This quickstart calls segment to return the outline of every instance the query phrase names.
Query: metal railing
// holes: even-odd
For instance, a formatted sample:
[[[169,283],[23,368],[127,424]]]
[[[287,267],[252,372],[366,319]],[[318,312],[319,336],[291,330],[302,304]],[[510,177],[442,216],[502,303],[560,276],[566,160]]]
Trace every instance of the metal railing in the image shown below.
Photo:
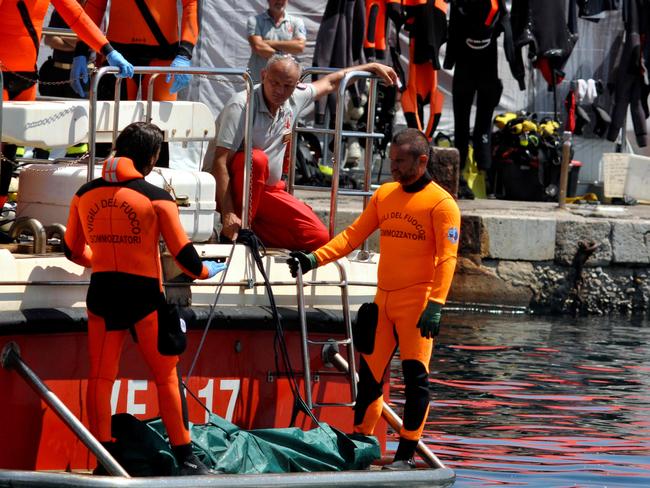
[[[374,74],[363,71],[350,71],[342,78],[336,93],[336,103],[335,126],[333,130],[328,127],[318,128],[298,127],[296,119],[292,133],[290,162],[288,184],[287,190],[291,193],[296,189],[324,192],[330,191],[331,195],[328,227],[330,238],[334,236],[336,225],[336,216],[338,204],[338,195],[355,196],[363,197],[363,209],[367,206],[369,199],[372,194],[371,188],[373,140],[383,138],[384,134],[374,133],[375,121],[375,109],[377,94],[377,85],[379,80]],[[323,134],[326,138],[332,135],[334,140],[333,163],[333,172],[331,188],[295,185],[295,168],[297,153],[297,138],[299,133]],[[362,190],[339,190],[339,180],[343,164],[344,146],[343,137],[352,137],[365,138],[364,171],[364,182]],[[345,110],[345,94],[348,87],[351,83],[360,79],[369,81],[366,127],[366,132],[360,131],[349,131],[343,130],[343,126]],[[302,80],[312,75],[329,74],[338,70],[330,68],[308,68],[303,71]],[[367,242],[363,242],[363,249],[367,251]]]
[[[252,134],[254,106],[253,87],[253,81],[246,69],[219,68],[205,68],[195,67],[183,68],[161,67],[141,67],[135,66],[134,74],[151,75],[147,96],[147,108],[145,119],[151,121],[153,106],[153,90],[155,78],[163,74],[181,74],[215,76],[220,75],[230,77],[242,77],[246,85],[247,96],[246,103],[244,134],[244,151],[245,159],[243,185],[243,192],[244,198],[242,210],[242,228],[248,228],[250,224],[248,220],[250,203],[248,197],[252,167]],[[102,67],[91,77],[89,96],[89,138],[90,156],[88,164],[88,182],[94,178],[97,105],[97,95],[100,79],[107,74],[119,74],[119,69],[115,67]],[[116,77],[115,84],[115,103],[113,117],[113,145],[117,135],[119,116],[120,91],[122,78]]]

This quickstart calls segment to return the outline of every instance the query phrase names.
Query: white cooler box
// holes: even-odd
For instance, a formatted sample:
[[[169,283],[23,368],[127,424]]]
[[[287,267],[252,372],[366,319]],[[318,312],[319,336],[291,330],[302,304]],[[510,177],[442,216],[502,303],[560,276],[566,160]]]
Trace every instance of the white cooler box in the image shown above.
[[[80,186],[87,182],[87,165],[62,163],[50,165],[29,165],[23,168],[20,174],[17,204],[17,217],[33,217],[44,225],[56,223],[67,224],[70,201]],[[216,187],[215,178],[210,174],[205,172],[159,168],[155,168],[145,179],[159,188],[173,188],[171,193],[181,203],[179,210],[181,223],[190,240],[194,242],[206,242],[210,237],[213,230],[216,205],[214,200]],[[101,166],[95,166],[95,176],[101,175]]]

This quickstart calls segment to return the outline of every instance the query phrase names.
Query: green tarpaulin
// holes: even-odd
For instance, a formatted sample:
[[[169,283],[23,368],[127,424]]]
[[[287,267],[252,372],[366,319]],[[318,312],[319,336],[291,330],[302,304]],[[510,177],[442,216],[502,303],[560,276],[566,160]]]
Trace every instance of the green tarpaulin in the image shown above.
[[[283,428],[244,430],[216,415],[210,415],[209,422],[190,426],[194,451],[207,466],[224,473],[233,474],[249,474],[354,470],[364,469],[380,457],[380,449],[377,440],[373,437],[357,435],[347,435],[324,423],[319,427],[306,431],[296,428]],[[174,474],[175,466],[162,421],[158,418],[142,422],[127,414],[118,414],[113,417],[113,435],[121,447],[117,460],[133,475],[157,475]],[[137,464],[148,458],[153,459],[149,466],[138,468]]]

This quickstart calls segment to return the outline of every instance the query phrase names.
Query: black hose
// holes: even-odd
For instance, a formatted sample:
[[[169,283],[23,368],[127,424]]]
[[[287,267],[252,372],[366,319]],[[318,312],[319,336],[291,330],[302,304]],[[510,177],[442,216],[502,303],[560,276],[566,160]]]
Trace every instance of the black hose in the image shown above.
[[[295,423],[296,413],[296,407],[306,413],[320,428],[320,424],[311,410],[301,396],[291,363],[285,339],[283,327],[281,321],[270,282],[264,268],[260,248],[265,249],[263,244],[251,229],[242,229],[239,233],[238,241],[249,247],[258,269],[263,277],[267,294],[269,298],[273,319],[276,330],[274,342],[274,347],[276,370],[279,378],[279,363],[278,356],[281,357],[295,402],[294,413],[292,416],[291,424]],[[311,385],[305,385],[307,389]]]

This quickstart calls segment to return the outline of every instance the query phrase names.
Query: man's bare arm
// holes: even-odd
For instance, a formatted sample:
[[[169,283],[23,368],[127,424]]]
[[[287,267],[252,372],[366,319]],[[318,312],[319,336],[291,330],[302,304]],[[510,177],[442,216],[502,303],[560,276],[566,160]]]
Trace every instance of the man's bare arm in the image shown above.
[[[216,200],[221,214],[222,226],[222,234],[234,241],[237,239],[238,233],[241,226],[241,218],[235,214],[230,184],[230,177],[228,169],[228,165],[235,153],[227,148],[217,146],[216,149],[212,169],[212,173],[216,181]]]
[[[60,36],[52,35],[46,35],[43,39],[44,43],[51,48],[63,51],[70,52],[74,51],[77,40],[76,38],[68,38]]]
[[[266,40],[265,42],[272,48],[278,51],[291,54],[296,55],[303,53],[305,46],[305,39],[294,39],[290,40]]]
[[[263,40],[261,36],[257,35],[253,35],[248,38],[251,49],[254,53],[266,59],[270,58],[277,51],[269,45],[267,41]]]
[[[315,98],[319,98],[335,91],[346,74],[351,71],[367,71],[373,73],[383,80],[387,85],[391,86],[397,83],[398,78],[396,73],[391,67],[378,63],[368,63],[363,65],[353,66],[337,71],[317,80],[312,84],[315,90]]]

